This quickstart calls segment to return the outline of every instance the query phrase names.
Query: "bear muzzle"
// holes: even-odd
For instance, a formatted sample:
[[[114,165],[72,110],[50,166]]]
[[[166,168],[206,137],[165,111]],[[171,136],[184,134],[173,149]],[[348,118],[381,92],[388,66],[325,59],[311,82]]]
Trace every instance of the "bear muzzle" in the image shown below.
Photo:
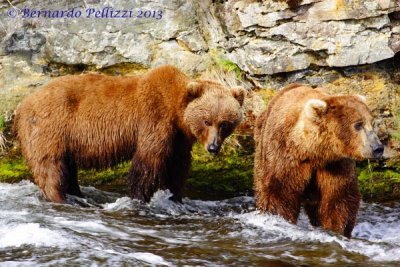
[[[218,154],[221,148],[223,141],[219,134],[219,129],[216,127],[213,126],[208,129],[208,136],[207,140],[205,144],[205,149],[210,153],[216,155]]]
[[[221,146],[215,143],[212,143],[208,145],[207,148],[208,152],[215,155],[218,154],[221,147]]]
[[[382,158],[384,151],[384,147],[377,136],[373,131],[371,131],[367,134],[368,138],[368,139],[372,153],[373,158],[378,159]]]
[[[379,144],[378,144],[372,147],[373,153],[373,155],[375,159],[378,159],[382,158],[384,151],[384,147],[381,143]]]

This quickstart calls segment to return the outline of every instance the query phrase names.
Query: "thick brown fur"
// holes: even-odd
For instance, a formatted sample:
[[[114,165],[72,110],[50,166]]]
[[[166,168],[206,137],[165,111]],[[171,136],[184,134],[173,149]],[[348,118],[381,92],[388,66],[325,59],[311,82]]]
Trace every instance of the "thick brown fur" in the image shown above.
[[[344,95],[330,96],[317,89],[295,84],[281,90],[271,101],[267,109],[261,114],[257,120],[255,132],[256,147],[254,184],[258,210],[281,216],[292,223],[297,222],[301,206],[303,205],[312,225],[322,227],[350,237],[355,223],[360,201],[360,195],[355,170],[355,160],[373,157],[373,145],[382,146],[372,130],[372,115],[360,96],[352,95]]]
[[[206,80],[192,81],[177,69],[171,66],[162,66],[139,76],[129,77],[113,77],[96,74],[72,75],[57,78],[24,100],[17,109],[14,127],[21,146],[23,155],[32,171],[35,183],[39,186],[47,199],[56,202],[65,202],[67,194],[82,196],[77,179],[77,168],[103,168],[113,166],[122,161],[132,159],[132,166],[128,176],[131,189],[131,197],[148,202],[156,189],[169,189],[173,194],[173,200],[181,201],[183,185],[190,167],[192,143],[197,139],[207,147],[209,140],[220,146],[227,135],[231,134],[242,118],[241,107],[245,92],[243,88],[227,88],[218,83]],[[222,133],[221,124],[229,124],[229,130]],[[206,119],[208,124],[203,124]]]

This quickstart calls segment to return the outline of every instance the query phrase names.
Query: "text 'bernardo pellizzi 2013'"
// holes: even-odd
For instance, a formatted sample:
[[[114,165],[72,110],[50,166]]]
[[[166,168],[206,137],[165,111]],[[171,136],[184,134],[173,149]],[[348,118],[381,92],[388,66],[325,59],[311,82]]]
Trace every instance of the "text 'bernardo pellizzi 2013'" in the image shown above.
[[[127,9],[119,9],[111,7],[107,7],[95,8],[94,7],[82,8],[73,7],[65,10],[59,9],[40,9],[25,8],[19,9],[13,8],[7,11],[7,15],[13,18],[17,17],[28,18],[46,18],[50,19],[65,18],[77,18],[100,19],[154,19],[158,20],[162,19],[164,14],[163,10],[135,8]]]

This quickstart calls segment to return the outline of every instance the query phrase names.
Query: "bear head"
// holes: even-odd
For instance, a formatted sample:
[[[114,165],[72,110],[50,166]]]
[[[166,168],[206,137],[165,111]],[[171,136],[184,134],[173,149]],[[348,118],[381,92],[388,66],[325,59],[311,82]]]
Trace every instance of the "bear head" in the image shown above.
[[[243,117],[242,111],[242,107],[244,100],[247,91],[242,87],[238,86],[236,87],[228,88],[219,83],[206,80],[191,81],[187,86],[187,92],[188,104],[184,112],[184,122],[192,134],[204,147],[207,151],[213,154],[218,153],[225,138],[231,134],[241,121]]]
[[[341,95],[331,96],[327,95],[319,99],[310,99],[305,103],[301,117],[302,133],[304,136],[304,146],[308,147],[308,151],[316,151],[319,157],[325,155],[325,160],[336,160],[342,158],[349,158],[357,160],[382,157],[384,148],[373,129],[373,118],[363,96],[357,95]]]

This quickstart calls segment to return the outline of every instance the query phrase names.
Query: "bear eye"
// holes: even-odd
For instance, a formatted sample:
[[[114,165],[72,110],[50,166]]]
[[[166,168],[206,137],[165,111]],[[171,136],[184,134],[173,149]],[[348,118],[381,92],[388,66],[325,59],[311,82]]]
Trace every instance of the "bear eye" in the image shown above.
[[[222,122],[220,125],[221,129],[225,130],[229,128],[230,127],[230,123],[226,122]]]
[[[205,119],[204,124],[207,126],[211,126],[212,124],[210,121],[206,120]]]
[[[354,124],[354,126],[355,130],[360,131],[363,127],[363,122],[358,122]]]

